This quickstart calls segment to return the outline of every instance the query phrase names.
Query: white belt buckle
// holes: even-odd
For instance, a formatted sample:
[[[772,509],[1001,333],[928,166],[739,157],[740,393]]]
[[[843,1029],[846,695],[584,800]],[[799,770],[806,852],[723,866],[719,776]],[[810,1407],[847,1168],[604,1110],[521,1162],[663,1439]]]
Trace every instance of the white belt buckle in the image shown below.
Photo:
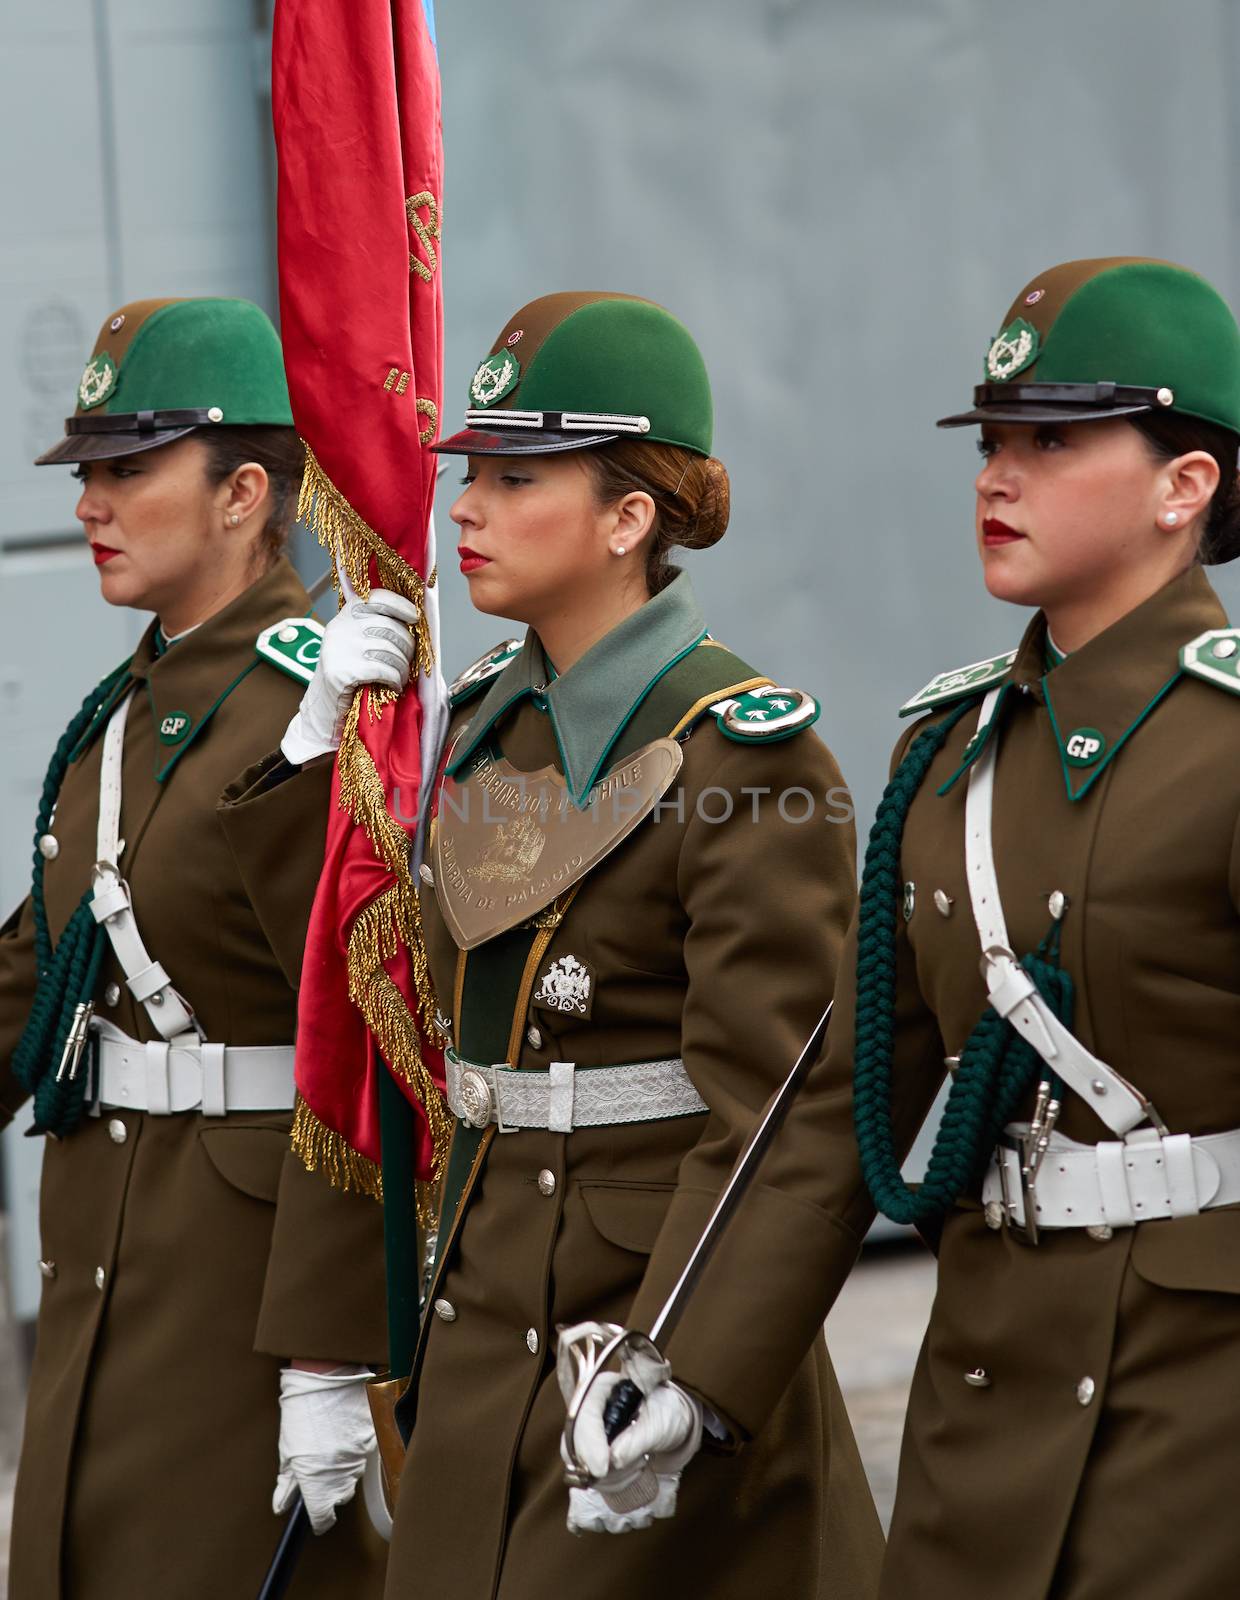
[[[503,1116],[500,1073],[508,1070],[508,1063],[498,1063],[490,1066],[490,1091],[495,1120],[498,1134],[511,1134],[520,1130],[516,1127],[505,1124]]]
[[[1004,1224],[1020,1243],[1035,1247],[1040,1239],[1036,1218],[1036,1183],[1029,1178],[1026,1161],[1025,1141],[1005,1133],[1000,1136],[996,1160],[1000,1181]],[[1009,1150],[1016,1156],[1017,1176],[1014,1187],[1003,1154]],[[1022,1220],[1018,1220],[1016,1205],[1017,1192],[1020,1197]]]

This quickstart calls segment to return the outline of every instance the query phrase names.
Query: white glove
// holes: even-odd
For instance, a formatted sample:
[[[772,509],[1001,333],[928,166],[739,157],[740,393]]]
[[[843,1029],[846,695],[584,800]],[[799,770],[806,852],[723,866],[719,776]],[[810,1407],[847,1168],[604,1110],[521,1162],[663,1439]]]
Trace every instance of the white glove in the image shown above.
[[[346,604],[325,626],[319,662],[302,700],[281,741],[281,749],[287,760],[296,765],[338,748],[343,727],[357,688],[367,685],[403,690],[411,672],[415,646],[411,630],[419,620],[419,607],[399,594],[382,588],[372,589],[369,600],[362,600],[346,587]]]
[[[704,1410],[698,1401],[670,1379],[670,1364],[631,1344],[620,1352],[620,1372],[601,1372],[590,1387],[578,1413],[573,1443],[578,1457],[595,1482],[588,1488],[570,1488],[568,1531],[625,1532],[650,1526],[654,1520],[674,1515],[681,1470],[700,1448]],[[578,1364],[573,1346],[594,1335],[619,1332],[609,1325],[583,1324],[560,1331],[556,1373],[568,1404],[587,1378],[589,1369]],[[627,1377],[646,1396],[634,1418],[608,1445],[603,1415],[615,1386]],[[566,1441],[561,1440],[561,1455],[570,1466]]]
[[[296,1491],[300,1489],[315,1535],[324,1532],[336,1522],[336,1508],[353,1497],[370,1453],[378,1447],[364,1386],[374,1374],[366,1368],[349,1366],[324,1375],[287,1367],[281,1370],[280,1394],[279,1469],[272,1504],[277,1515],[289,1510]]]

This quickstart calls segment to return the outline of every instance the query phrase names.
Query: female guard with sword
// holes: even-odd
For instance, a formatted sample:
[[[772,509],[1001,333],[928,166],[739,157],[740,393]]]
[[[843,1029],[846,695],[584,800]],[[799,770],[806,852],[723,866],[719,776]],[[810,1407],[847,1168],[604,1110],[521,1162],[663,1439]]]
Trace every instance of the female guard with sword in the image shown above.
[[[534,1600],[561,1593],[592,1600],[708,1594],[718,1600],[770,1593],[856,1600],[873,1593],[882,1543],[877,1520],[822,1338],[793,1316],[777,1341],[796,1344],[796,1360],[772,1385],[752,1309],[783,1283],[784,1241],[829,1243],[811,1212],[770,1186],[724,1244],[725,1271],[696,1299],[672,1346],[677,1382],[660,1423],[662,1481],[656,1503],[627,1510],[591,1486],[566,1491],[558,1445],[566,1414],[555,1362],[557,1328],[652,1316],[681,1269],[746,1136],[814,1019],[817,988],[830,989],[855,890],[851,813],[837,766],[810,728],[819,708],[808,694],[780,688],[708,637],[686,575],[668,564],[671,548],[713,545],[727,526],[727,473],[711,455],[711,398],[701,356],[684,328],[660,307],[628,296],[566,292],[531,302],[510,319],[471,379],[467,428],[437,447],[469,462],[453,515],[473,604],[528,627],[459,677],[420,895],[430,968],[449,1041],[447,1086],[455,1127],[413,1376],[397,1414],[405,1439],[387,1593]]]
[[[134,302],[105,320],[61,440],[40,461],[73,463],[81,488],[77,509],[107,603],[156,613],[131,658],[93,690],[58,745],[39,803],[33,892],[0,933],[0,1107],[46,1136],[41,1213],[43,1291],[14,1509],[10,1584],[15,1597],[254,1595],[279,1533],[271,1502],[283,1509],[299,1487],[319,1528],[352,1496],[371,1436],[361,1384],[384,1347],[378,1208],[329,1190],[290,1155],[294,989],[318,864],[313,849],[292,851],[255,810],[235,838],[221,826],[220,791],[274,743],[313,673],[322,634],[284,550],[302,467],[276,334],[262,311],[245,301],[192,299]],[[383,1585],[383,1549],[354,1504],[304,1560],[294,1596],[377,1596]],[[365,622],[351,618],[356,673],[403,672],[404,650],[388,668],[366,658]]]

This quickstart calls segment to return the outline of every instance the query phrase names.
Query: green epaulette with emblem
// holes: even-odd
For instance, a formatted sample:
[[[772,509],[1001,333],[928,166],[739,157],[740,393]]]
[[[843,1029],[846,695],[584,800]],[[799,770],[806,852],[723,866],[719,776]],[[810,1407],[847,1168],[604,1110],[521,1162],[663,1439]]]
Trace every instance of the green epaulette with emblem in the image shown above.
[[[1240,629],[1236,628],[1209,629],[1184,646],[1180,652],[1181,666],[1186,673],[1212,683],[1240,696]]]
[[[776,742],[790,737],[817,722],[821,709],[819,702],[806,692],[767,684],[715,702],[710,707],[724,736],[738,742]]]
[[[1017,650],[1006,653],[939,674],[934,678],[900,708],[899,715],[903,717],[958,700],[966,696],[990,689],[1005,679],[1015,662]]]
[[[325,626],[311,615],[285,619],[263,630],[256,639],[256,648],[260,657],[289,675],[305,683],[310,683],[318,663]]]
[[[472,699],[520,653],[524,641],[511,638],[503,641],[485,654],[456,677],[449,687],[449,701],[454,710]]]

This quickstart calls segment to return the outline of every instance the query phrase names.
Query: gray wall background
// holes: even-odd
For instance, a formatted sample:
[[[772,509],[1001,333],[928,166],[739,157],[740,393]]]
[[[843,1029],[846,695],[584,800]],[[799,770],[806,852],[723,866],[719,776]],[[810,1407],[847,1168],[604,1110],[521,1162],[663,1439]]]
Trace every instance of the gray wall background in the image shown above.
[[[669,305],[698,336],[714,379],[718,453],[733,474],[733,525],[723,544],[689,563],[713,632],[761,668],[823,699],[822,731],[850,778],[864,824],[882,786],[899,703],[933,673],[1010,646],[1025,620],[984,597],[972,541],[973,439],[934,431],[933,419],[965,401],[1007,303],[1039,268],[1076,255],[1139,253],[1185,260],[1240,303],[1240,117],[1233,85],[1240,63],[1239,0],[562,0],[438,0],[446,153],[447,425],[461,416],[468,377],[509,313],[552,288],[593,287],[634,291]],[[87,686],[122,655],[145,620],[103,608],[72,512],[76,492],[64,469],[34,470],[29,459],[58,433],[99,322],[121,301],[153,293],[250,295],[274,310],[273,212],[268,98],[269,0],[0,0],[0,288],[6,380],[0,384],[0,915],[25,892],[36,792],[49,751]],[[496,640],[504,626],[471,613],[454,558],[447,485],[440,504],[445,659],[449,675]],[[33,1144],[12,1131],[5,1140],[19,1307],[33,1306]],[[1240,583],[1226,572],[1217,581],[1235,612]]]

